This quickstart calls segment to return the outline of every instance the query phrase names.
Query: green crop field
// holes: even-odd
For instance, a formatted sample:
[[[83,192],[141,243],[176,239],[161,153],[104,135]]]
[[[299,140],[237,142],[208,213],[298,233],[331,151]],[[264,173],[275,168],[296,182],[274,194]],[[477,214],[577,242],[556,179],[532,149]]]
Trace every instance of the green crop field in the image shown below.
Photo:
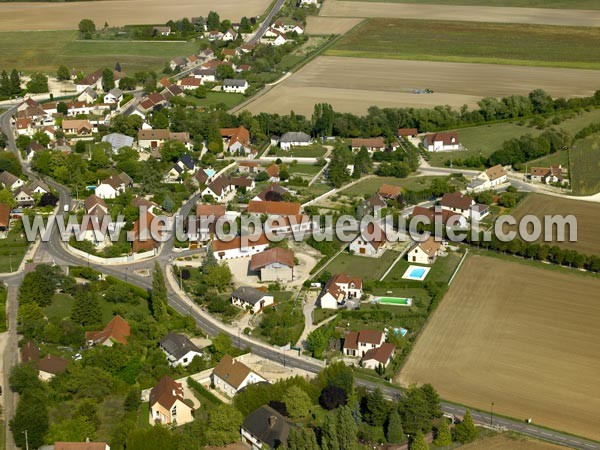
[[[358,1],[369,1],[378,2],[401,3],[427,4],[450,5],[481,6],[504,7],[518,7],[541,8],[564,9],[586,9],[595,10],[600,9],[600,3],[595,0],[355,0]]]
[[[155,70],[160,71],[164,66],[165,62],[176,56],[185,56],[197,51],[197,44],[190,42],[183,43],[161,41],[153,42],[118,41],[86,41],[78,40],[78,31],[40,31],[38,32],[0,32],[0,67],[9,69],[14,67],[28,71],[42,71],[54,73],[60,64],[88,72],[105,66],[112,67],[119,61],[125,72],[132,72],[143,70]]]
[[[589,69],[600,69],[600,48],[597,44],[600,39],[600,28],[470,22],[418,20],[376,18],[368,20],[358,26],[326,52],[327,55],[337,56],[394,59],[519,65],[528,66],[561,67]]]
[[[571,179],[573,192],[578,195],[591,195],[600,192],[600,135],[596,134],[580,141],[576,143],[571,151],[570,157]]]

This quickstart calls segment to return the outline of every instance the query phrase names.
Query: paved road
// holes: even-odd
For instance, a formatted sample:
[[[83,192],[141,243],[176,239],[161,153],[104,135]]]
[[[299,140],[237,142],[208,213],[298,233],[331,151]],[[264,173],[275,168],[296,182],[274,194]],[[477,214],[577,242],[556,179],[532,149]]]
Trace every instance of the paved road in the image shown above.
[[[249,39],[248,43],[253,44],[257,43],[263,36],[272,23],[273,19],[285,3],[285,0],[278,0],[274,6],[269,13],[265,19],[261,24],[255,34]]]

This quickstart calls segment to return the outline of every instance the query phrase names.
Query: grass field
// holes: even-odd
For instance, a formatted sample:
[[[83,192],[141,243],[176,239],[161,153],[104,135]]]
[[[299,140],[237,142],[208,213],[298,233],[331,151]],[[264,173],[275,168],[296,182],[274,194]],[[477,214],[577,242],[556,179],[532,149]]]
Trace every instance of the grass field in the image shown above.
[[[293,147],[289,150],[284,150],[278,147],[272,147],[269,153],[269,156],[289,157],[306,158],[318,158],[322,157],[327,153],[327,149],[321,145],[313,144],[314,145],[303,147]]]
[[[96,70],[105,66],[114,67],[116,62],[120,62],[123,70],[133,75],[133,72],[143,70],[162,70],[166,61],[176,56],[188,55],[197,51],[197,45],[192,42],[160,42],[110,41],[88,41],[78,40],[78,31],[41,31],[39,32],[0,32],[0,66],[8,68],[15,67],[22,70],[33,71],[37,70],[55,73],[59,65],[63,64],[70,68],[80,69],[86,72]]]
[[[576,143],[571,150],[570,155],[571,184],[574,193],[578,195],[591,195],[600,192],[600,135],[596,134]]]
[[[351,197],[362,197],[376,193],[383,184],[387,184],[395,186],[399,186],[407,190],[416,191],[421,191],[427,189],[430,185],[432,179],[444,179],[447,177],[441,176],[437,177],[429,176],[415,177],[400,178],[390,177],[373,177],[362,180],[346,189],[341,189],[340,194]]]
[[[254,113],[265,112],[287,114],[291,111],[310,116],[313,112],[315,103],[326,102],[332,104],[336,111],[365,114],[370,106],[376,105],[382,108],[414,107],[431,108],[440,105],[448,105],[458,109],[465,105],[475,108],[480,98],[488,96],[499,97],[513,95],[526,95],[534,89],[542,88],[555,97],[590,96],[598,89],[598,72],[590,70],[486,64],[469,64],[446,62],[319,56],[265,94],[244,107]],[[416,88],[431,88],[434,94],[414,94]],[[376,58],[379,54],[370,55]]]
[[[70,5],[69,2],[16,2],[0,3],[0,31],[58,30],[75,29],[80,20],[86,18],[92,19],[99,28],[106,22],[111,26],[121,26],[131,24],[163,24],[170,20],[202,16],[206,17],[211,10],[219,13],[222,19],[226,18],[236,23],[244,16],[251,17],[263,14],[270,3],[269,0],[248,0],[241,2],[234,0],[175,0],[168,3],[168,8],[162,0],[107,0],[105,1],[89,1],[77,6]]]
[[[565,447],[556,445],[541,441],[528,438],[521,435],[513,435],[506,433],[492,437],[484,438],[470,444],[460,447],[464,450],[565,450]]]
[[[600,28],[584,28],[535,25],[507,24],[421,20],[389,19],[378,18],[366,21],[355,28],[325,53],[329,55],[356,57],[475,63],[482,63],[591,69],[600,69],[600,48],[596,45],[600,37]]]
[[[581,274],[566,274],[521,264],[515,259],[510,261],[482,256],[469,256],[447,294],[423,331],[399,376],[401,384],[407,386],[413,383],[432,383],[443,398],[487,410],[492,400],[497,413],[518,418],[532,417],[535,423],[595,439],[600,438],[596,412],[600,407],[600,392],[596,376],[600,368],[600,330],[597,325],[600,315],[600,278]]]
[[[552,197],[539,194],[531,194],[517,208],[513,214],[517,222],[524,216],[528,214],[534,215],[541,218],[545,215],[566,215],[573,214],[577,219],[577,242],[550,242],[549,245],[557,245],[564,248],[576,250],[585,254],[589,254],[600,255],[600,236],[598,233],[598,219],[600,216],[600,204],[596,203],[580,201],[563,198]]]
[[[594,10],[600,9],[600,4],[595,0],[358,0],[361,1],[386,2],[393,3],[428,4],[445,5],[483,6],[495,7],[516,7],[539,8],[573,9]]]
[[[381,257],[376,259],[362,256],[354,255],[345,252],[340,254],[325,267],[325,270],[333,274],[340,273],[344,273],[351,276],[356,276],[360,277],[364,280],[378,280],[397,257],[399,253],[388,249]]]
[[[8,238],[0,240],[0,273],[11,272],[11,265],[14,272],[19,266],[30,244],[25,239],[21,237],[21,231],[17,229],[14,229],[8,232]]]
[[[224,104],[226,107],[228,109],[242,102],[245,98],[243,94],[239,93],[213,92],[207,92],[206,98],[200,99],[191,96],[187,96],[186,100],[193,102],[194,105],[202,107],[208,107],[221,104]]]

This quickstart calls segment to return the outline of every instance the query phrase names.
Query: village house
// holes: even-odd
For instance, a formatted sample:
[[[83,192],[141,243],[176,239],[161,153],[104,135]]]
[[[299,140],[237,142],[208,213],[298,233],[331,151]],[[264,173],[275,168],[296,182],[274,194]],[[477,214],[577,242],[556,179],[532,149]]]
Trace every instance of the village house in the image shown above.
[[[275,449],[286,446],[290,432],[294,425],[284,416],[270,406],[264,405],[259,408],[248,415],[244,420],[241,429],[242,442],[250,446],[252,450],[259,450],[263,448]]]
[[[385,342],[378,348],[368,350],[361,359],[361,366],[368,369],[377,370],[381,368],[385,369],[390,364],[394,357],[396,348],[394,344]]]
[[[117,344],[127,345],[127,339],[130,335],[130,326],[121,316],[117,315],[105,326],[103,330],[97,331],[87,331],[85,334],[85,339],[88,346],[101,345],[110,347]]]
[[[196,163],[196,161],[188,154],[183,154],[177,161],[170,170],[165,177],[166,181],[172,181],[179,180],[185,174],[193,175],[197,172],[199,168]]]
[[[50,188],[45,183],[38,179],[33,179],[28,186],[28,189],[34,193],[35,194],[39,194],[43,195],[44,194],[50,192]]]
[[[254,314],[261,312],[264,308],[273,304],[275,299],[272,295],[258,289],[246,286],[243,286],[236,289],[231,296],[231,302],[233,305],[252,312]]]
[[[457,132],[453,131],[448,132],[442,132],[430,134],[426,135],[423,141],[423,146],[426,150],[431,152],[460,150],[462,148],[460,144]]]
[[[356,255],[378,258],[385,252],[387,245],[387,239],[384,231],[376,223],[369,223],[365,229],[362,229],[360,234],[349,246],[351,252]]]
[[[195,217],[188,217],[184,224],[184,230],[187,234],[190,241],[195,242],[205,242],[211,239],[211,238],[214,233],[217,221],[227,213],[225,206],[226,205],[197,204],[196,209],[196,213]]]
[[[104,200],[95,194],[93,194],[84,200],[84,208],[87,215],[92,215],[96,216],[101,217],[107,213],[108,209],[106,204]]]
[[[248,82],[244,79],[224,79],[222,85],[222,90],[227,93],[240,93],[244,94],[247,90],[249,86]]]
[[[438,240],[433,237],[429,237],[428,239],[422,242],[415,242],[413,248],[408,252],[407,257],[408,261],[419,264],[430,265],[434,263],[439,255],[444,251],[445,247],[444,243]]]
[[[112,133],[102,137],[101,142],[105,142],[110,144],[113,153],[117,153],[121,148],[126,147],[132,147],[134,142],[134,138],[120,133]]]
[[[470,214],[471,207],[477,203],[470,197],[459,192],[455,192],[453,193],[445,193],[442,197],[440,204],[441,208],[449,211],[458,213],[468,218]]]
[[[229,355],[225,355],[213,370],[211,380],[215,387],[228,396],[232,397],[243,388],[249,385],[267,381],[266,379],[252,370],[242,362],[235,359]]]
[[[347,299],[360,299],[362,296],[362,280],[357,277],[351,277],[342,273],[340,273],[333,276],[327,283],[319,295],[317,303],[322,309],[338,309],[341,305],[342,307]]]
[[[281,186],[277,183],[272,183],[258,194],[252,198],[252,201],[265,201],[280,202],[284,200],[284,196],[290,192],[287,189]]]
[[[122,172],[117,175],[112,175],[108,178],[100,182],[96,188],[95,195],[103,199],[113,199],[117,197],[127,189],[133,185],[133,180],[128,175]]]
[[[34,193],[29,189],[23,186],[16,191],[14,195],[14,199],[18,207],[32,207],[35,203],[34,197]]]
[[[471,192],[482,192],[487,190],[494,189],[507,182],[507,172],[504,167],[498,164],[498,165],[492,167],[485,170],[476,176],[467,187],[467,190]]]
[[[563,183],[565,180],[563,174],[563,170],[562,165],[553,165],[549,167],[531,167],[528,175],[531,182],[538,182],[547,184],[558,183]]]
[[[31,118],[24,117],[22,118],[17,118],[15,122],[15,126],[17,135],[21,136],[22,135],[31,136],[36,132],[33,126],[33,122]]]
[[[299,215],[302,207],[301,203],[295,202],[273,201],[255,201],[253,200],[249,202],[247,209],[247,213],[250,214],[260,215],[265,214],[269,216],[295,216]]]
[[[243,125],[236,128],[221,128],[219,131],[223,141],[225,149],[230,153],[235,154],[250,154],[252,150],[250,142],[250,133]]]
[[[356,209],[357,218],[361,219],[368,215],[375,217],[381,214],[381,210],[387,206],[385,200],[384,202],[379,195],[375,194],[370,197],[359,204]]]
[[[221,36],[221,40],[225,42],[228,42],[236,40],[238,35],[237,34],[234,30],[230,28]]]
[[[286,44],[288,41],[286,34],[276,29],[271,27],[266,31],[261,40],[262,43],[274,46],[274,47],[278,47]]]
[[[351,143],[351,147],[353,151],[360,151],[364,146],[369,153],[385,151],[387,147],[385,141],[383,137],[377,137],[375,138],[358,138],[352,139]]]
[[[182,78],[179,82],[179,86],[185,91],[188,91],[198,89],[203,83],[201,78],[191,77],[184,77],[186,78]]]
[[[360,332],[352,331],[345,337],[342,351],[343,351],[344,356],[361,357],[360,358],[364,357],[367,352],[372,349],[376,349],[382,346],[385,341],[385,337],[384,332],[372,330],[361,330]]]
[[[41,151],[46,150],[46,148],[37,142],[32,140],[33,141],[30,141],[25,150],[25,157],[26,161],[31,163],[33,159],[36,154],[37,153]]]
[[[182,57],[175,57],[169,61],[169,66],[172,72],[173,71],[177,71],[182,69],[187,65],[187,61],[186,58]]]
[[[77,98],[77,101],[86,103],[87,104],[91,104],[96,103],[97,99],[98,99],[98,95],[96,91],[89,87],[82,92],[81,92]]]
[[[175,333],[167,333],[159,342],[160,347],[166,355],[170,366],[180,366],[187,367],[195,357],[202,357],[202,351],[184,335]]]
[[[286,282],[294,280],[294,251],[287,249],[278,247],[274,247],[252,256],[250,262],[250,271],[255,272],[260,272],[260,281],[265,282],[273,281],[280,282]]]
[[[202,197],[208,196],[209,197],[213,197],[217,203],[226,203],[234,197],[235,193],[235,189],[231,184],[229,179],[225,176],[220,176],[207,185],[201,193]]]
[[[103,247],[106,242],[107,235],[100,225],[100,218],[95,215],[83,217],[81,226],[76,238],[80,241],[84,240],[90,242],[97,247]]]
[[[166,37],[170,35],[171,33],[171,28],[168,26],[154,26],[152,32],[153,36],[162,36]]]
[[[89,120],[85,119],[76,119],[72,120],[70,119],[65,119],[62,123],[62,129],[66,135],[88,136],[97,131],[97,129],[91,124]]]
[[[49,381],[58,374],[65,372],[69,364],[69,360],[49,354],[40,359],[40,348],[31,340],[25,343],[21,350],[21,362],[33,365],[38,371],[38,376],[41,381]]]
[[[104,95],[104,103],[109,104],[120,104],[120,103],[123,99],[123,91],[117,88],[112,88],[108,93]]]
[[[84,77],[78,82],[76,83],[76,87],[77,93],[82,93],[88,89],[92,90],[99,89],[102,84],[102,70],[98,70]]]
[[[174,425],[179,426],[193,421],[193,408],[185,402],[183,385],[177,382],[165,375],[150,392],[149,399],[149,421],[151,425],[159,424],[162,425]]]
[[[271,164],[266,168],[265,172],[267,173],[268,177],[268,181],[272,183],[278,183],[280,180],[280,170],[278,165],[276,164]]]
[[[151,252],[149,251],[155,252],[160,245],[159,241],[155,240],[152,234],[152,228],[156,217],[149,211],[146,211],[139,219],[134,222],[131,232],[132,240],[132,252],[134,253]],[[161,229],[157,229],[158,234],[162,234]]]
[[[449,210],[443,209],[440,207],[433,207],[427,208],[420,206],[415,206],[411,215],[411,218],[418,218],[419,223],[426,224],[434,224],[438,221],[450,228],[461,228],[463,229],[468,227],[467,218],[461,214],[453,212]],[[417,224],[415,221],[415,227]]]
[[[215,82],[216,80],[216,71],[215,69],[199,68],[192,72],[192,76],[201,80],[203,84],[207,82]]]
[[[7,171],[2,171],[4,172],[0,172],[0,182],[3,187],[11,191],[15,191],[21,187],[25,184],[23,180],[17,177],[11,173]]]
[[[242,190],[242,192],[247,192],[252,191],[255,187],[255,182],[253,178],[247,177],[231,177],[230,182],[231,186],[237,190]]]
[[[260,165],[258,162],[252,161],[243,161],[239,163],[238,164],[238,171],[243,174],[254,174],[259,172],[260,170]]]
[[[414,128],[399,128],[397,134],[399,138],[405,138],[407,139],[410,138],[416,138],[418,135],[418,129]]]
[[[402,193],[402,188],[398,186],[389,185],[384,183],[378,190],[378,194],[382,199],[389,200],[400,200]]]
[[[185,132],[172,132],[167,129],[140,129],[138,132],[138,144],[141,149],[157,149],[163,146],[166,141],[177,141],[183,143],[188,150],[192,150],[193,146],[190,139],[189,133]]]
[[[258,235],[246,236],[247,242],[242,242],[242,237],[237,236],[232,240],[227,242],[216,239],[212,241],[211,247],[214,255],[217,260],[225,260],[239,258],[250,257],[267,249],[270,243],[265,234]]]
[[[285,150],[289,150],[293,147],[309,146],[313,144],[312,138],[307,134],[303,132],[286,132],[279,140],[279,145],[281,149]]]

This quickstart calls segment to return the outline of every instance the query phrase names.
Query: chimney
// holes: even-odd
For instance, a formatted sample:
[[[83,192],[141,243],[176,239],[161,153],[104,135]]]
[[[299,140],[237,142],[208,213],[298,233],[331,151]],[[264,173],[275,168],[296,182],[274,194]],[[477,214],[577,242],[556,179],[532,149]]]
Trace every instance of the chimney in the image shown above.
[[[277,421],[277,417],[273,415],[272,415],[268,417],[269,428],[273,428],[275,425]]]
[[[173,389],[172,391],[172,395],[175,396],[177,396],[177,392],[176,389]]]

